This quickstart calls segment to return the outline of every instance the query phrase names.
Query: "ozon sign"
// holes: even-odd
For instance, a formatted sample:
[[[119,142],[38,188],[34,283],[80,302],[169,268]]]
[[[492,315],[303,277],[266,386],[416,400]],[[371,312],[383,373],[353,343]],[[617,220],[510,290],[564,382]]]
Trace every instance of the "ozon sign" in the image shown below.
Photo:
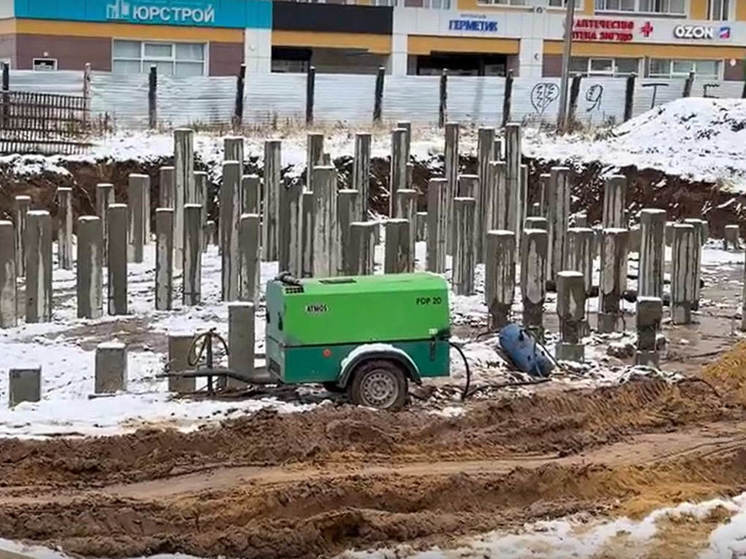
[[[715,31],[712,27],[697,25],[678,25],[674,27],[673,33],[675,38],[682,39],[700,39],[711,40],[715,38]]]

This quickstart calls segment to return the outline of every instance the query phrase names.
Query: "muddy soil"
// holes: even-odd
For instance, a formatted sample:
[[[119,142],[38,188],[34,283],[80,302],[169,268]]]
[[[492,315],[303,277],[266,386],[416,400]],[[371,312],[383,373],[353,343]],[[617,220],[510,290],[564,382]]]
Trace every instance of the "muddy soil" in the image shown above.
[[[103,160],[94,163],[64,161],[59,164],[71,173],[65,176],[50,174],[15,176],[10,166],[0,165],[0,219],[12,219],[14,196],[23,194],[31,196],[34,209],[48,209],[54,217],[57,213],[56,190],[59,186],[73,188],[73,217],[95,214],[95,186],[100,182],[114,183],[117,202],[126,202],[128,175],[134,173],[149,174],[151,182],[152,220],[159,200],[159,167],[173,164],[173,158],[165,157],[144,162]],[[626,167],[618,171],[630,179],[626,206],[633,216],[642,208],[667,208],[671,220],[702,216],[709,221],[712,236],[722,236],[724,224],[743,223],[742,235],[746,235],[746,196],[735,196],[723,185],[691,181],[684,177],[670,176],[657,170]],[[604,175],[608,173],[609,167],[596,162],[582,165],[572,164],[571,169],[573,189],[572,212],[587,211],[591,224],[601,220]],[[389,200],[388,189],[390,166],[389,158],[372,158],[369,208],[382,215],[388,214]],[[429,178],[443,175],[443,156],[434,156],[426,160],[413,160],[412,187],[422,194],[418,200],[418,211],[426,211],[426,195]],[[539,202],[540,174],[549,172],[552,166],[567,164],[561,161],[548,161],[523,158],[529,169],[529,203]],[[353,162],[351,156],[343,156],[333,160],[339,175],[339,188],[346,188],[351,182]],[[461,156],[460,173],[477,174],[477,159],[472,156]],[[245,161],[244,173],[262,175],[257,157]],[[220,180],[208,182],[208,200],[216,200],[220,185]],[[296,181],[305,181],[305,175],[291,177],[290,168],[281,171],[286,184]],[[197,170],[207,170],[215,163],[198,160],[194,163]],[[211,203],[208,212],[212,219],[217,219],[217,207]]]
[[[420,410],[386,414],[345,406],[323,406],[310,412],[287,415],[265,412],[191,433],[149,430],[123,436],[74,440],[0,441],[0,537],[43,543],[82,555],[118,557],[180,552],[203,556],[282,558],[330,557],[348,548],[368,548],[406,542],[416,547],[450,543],[457,537],[583,511],[599,514],[642,514],[669,501],[737,493],[746,488],[746,411],[740,398],[723,398],[714,372],[710,380],[692,379],[676,384],[639,379],[617,387],[557,394],[541,393],[511,401],[476,403],[462,416],[447,419]]]

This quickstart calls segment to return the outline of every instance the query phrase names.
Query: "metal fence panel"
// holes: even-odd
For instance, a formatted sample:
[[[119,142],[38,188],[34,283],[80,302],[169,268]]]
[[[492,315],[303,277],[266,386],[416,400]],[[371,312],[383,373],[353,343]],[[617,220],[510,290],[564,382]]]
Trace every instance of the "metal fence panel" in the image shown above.
[[[637,116],[657,106],[682,98],[686,79],[658,79],[646,78],[637,80],[634,95],[634,103],[633,116]]]
[[[314,122],[332,124],[341,122],[350,123],[359,123],[372,120],[375,94],[376,75],[324,74],[317,74],[315,80],[315,95]]]
[[[497,126],[502,125],[502,114],[504,97],[505,79],[497,77],[466,77],[459,76],[448,78],[447,96],[447,120],[473,122],[484,125]]]
[[[515,78],[512,91],[511,120],[517,122],[555,122],[557,117],[559,102],[560,78]]]
[[[11,70],[9,75],[10,89],[17,91],[24,91],[65,95],[83,96],[83,71],[42,71],[20,70]]]
[[[246,79],[244,109],[244,124],[274,124],[305,123],[306,83],[306,76],[302,74],[289,74],[280,73],[276,74],[249,74]]]
[[[436,76],[385,76],[382,118],[386,121],[407,120],[419,125],[430,125],[438,123],[440,78]],[[372,119],[372,107],[370,114]]]
[[[81,96],[62,95],[27,91],[3,91],[0,95],[0,153],[75,153],[84,149],[88,145],[81,139],[88,129],[88,100]]]
[[[585,125],[598,125],[618,123],[624,122],[624,103],[626,91],[626,78],[610,78],[586,77],[581,80],[581,85],[575,115],[577,121]]]
[[[158,76],[158,121],[163,125],[172,127],[191,126],[203,126],[230,125],[234,113],[236,90],[236,78],[231,76],[221,77],[182,77]]]
[[[148,76],[140,74],[123,75],[99,72],[93,72],[91,78],[91,110],[93,118],[106,118],[116,126],[139,128],[144,128],[148,126]]]

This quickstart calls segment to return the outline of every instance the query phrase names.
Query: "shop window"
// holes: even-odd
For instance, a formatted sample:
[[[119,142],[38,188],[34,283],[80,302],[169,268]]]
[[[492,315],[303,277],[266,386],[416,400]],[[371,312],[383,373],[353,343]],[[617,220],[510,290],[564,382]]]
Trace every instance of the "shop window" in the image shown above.
[[[305,73],[309,70],[312,53],[310,49],[286,47],[272,47],[272,54],[271,71],[279,73]]]
[[[726,21],[731,19],[731,6],[735,4],[731,0],[709,0],[708,13],[709,19],[716,21]]]
[[[645,13],[656,14],[685,15],[686,4],[685,0],[595,0],[595,7],[597,11],[633,11]]]
[[[651,13],[674,14],[685,14],[685,0],[639,0],[640,7],[638,11],[642,12]]]
[[[188,77],[205,75],[206,48],[204,43],[175,43],[120,40],[114,40],[113,44],[112,65],[112,71],[116,73],[147,73],[151,66],[155,66],[159,74]]]
[[[713,79],[719,79],[720,73],[720,61],[714,60],[692,60],[670,59],[650,59],[648,67],[648,77],[655,78],[683,78],[688,76],[690,72],[695,72],[697,77]]]
[[[636,7],[636,0],[596,0],[595,5],[596,10],[625,11],[634,11]]]
[[[633,58],[614,58],[572,57],[570,64],[570,72],[588,76],[597,76],[620,77],[626,76],[633,73],[637,73],[639,68],[639,59]]]
[[[57,70],[57,66],[58,62],[57,59],[51,58],[34,58],[32,62],[32,69],[35,71],[53,71]]]
[[[480,3],[488,4],[510,6],[527,6],[527,0],[484,0]]]

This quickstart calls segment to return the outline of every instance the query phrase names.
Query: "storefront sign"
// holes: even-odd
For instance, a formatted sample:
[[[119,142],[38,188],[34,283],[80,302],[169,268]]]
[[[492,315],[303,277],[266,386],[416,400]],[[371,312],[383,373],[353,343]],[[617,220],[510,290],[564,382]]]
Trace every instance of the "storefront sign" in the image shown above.
[[[122,20],[135,22],[156,23],[161,23],[165,24],[172,23],[188,25],[205,24],[215,24],[215,9],[213,5],[209,4],[203,7],[169,6],[136,3],[125,0],[117,0],[112,4],[107,5],[107,20]]]
[[[469,31],[478,32],[493,33],[498,31],[498,22],[493,20],[467,19],[453,19],[449,21],[449,30],[454,31]]]
[[[573,29],[573,40],[578,41],[622,42],[627,42],[632,40],[635,26],[634,21],[630,20],[612,19],[586,19],[575,19]]]
[[[73,3],[59,0],[15,0],[15,17],[64,21],[110,22],[141,24],[238,28],[270,28],[272,23],[272,2],[265,0],[79,0]]]
[[[674,27],[673,33],[675,38],[680,39],[714,40],[716,38],[723,40],[727,40],[731,38],[731,28],[727,26],[716,28],[711,26],[693,25],[678,25]]]

